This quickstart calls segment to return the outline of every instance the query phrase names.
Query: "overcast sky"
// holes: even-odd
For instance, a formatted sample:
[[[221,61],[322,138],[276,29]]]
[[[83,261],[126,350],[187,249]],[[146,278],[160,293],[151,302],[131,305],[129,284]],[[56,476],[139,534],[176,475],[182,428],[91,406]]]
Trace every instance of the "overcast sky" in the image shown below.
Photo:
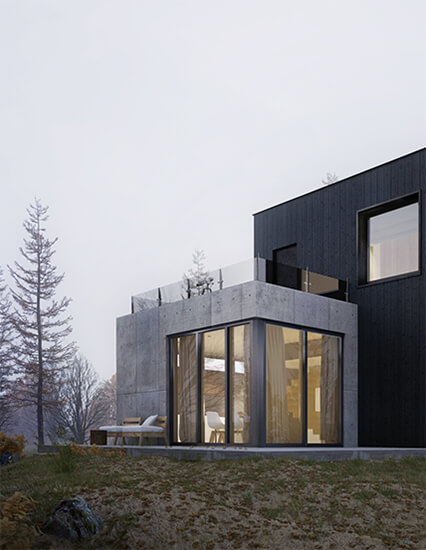
[[[426,111],[425,40],[426,1],[341,1],[152,1],[0,0],[0,232],[0,265],[4,267],[19,258],[18,247],[22,244],[24,211],[36,194],[50,209],[48,236],[58,236],[56,263],[66,276],[58,292],[72,298],[74,339],[104,379],[115,372],[115,317],[130,313],[130,295],[177,280],[190,265],[193,248],[204,248],[211,269],[241,261],[252,256],[252,213],[320,187],[327,171],[343,178],[425,146]]]

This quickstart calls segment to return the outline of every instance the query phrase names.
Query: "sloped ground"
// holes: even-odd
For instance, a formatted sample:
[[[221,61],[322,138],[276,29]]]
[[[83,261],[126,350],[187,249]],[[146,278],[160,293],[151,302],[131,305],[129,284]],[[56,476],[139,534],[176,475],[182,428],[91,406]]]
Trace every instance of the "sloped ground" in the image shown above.
[[[68,474],[54,473],[52,456],[34,456],[0,469],[2,498],[19,491],[33,498],[37,503],[32,515],[32,522],[39,528],[61,499],[82,495],[103,522],[103,531],[88,542],[73,545],[41,534],[32,541],[33,548],[56,548],[205,549],[334,549],[349,548],[366,549],[395,548],[426,549],[425,526],[425,482],[426,460],[417,458],[376,461],[345,461],[333,463],[319,463],[286,459],[251,459],[240,461],[196,462],[180,461],[159,457],[80,456],[75,471]]]

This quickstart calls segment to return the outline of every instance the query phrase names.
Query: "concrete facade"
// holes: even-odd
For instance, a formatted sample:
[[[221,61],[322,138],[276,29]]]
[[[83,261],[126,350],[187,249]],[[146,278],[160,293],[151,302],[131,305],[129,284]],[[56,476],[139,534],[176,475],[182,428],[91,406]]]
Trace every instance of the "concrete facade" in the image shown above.
[[[343,446],[348,447],[357,447],[357,413],[358,384],[357,373],[357,305],[258,281],[252,281],[229,288],[124,316],[117,319],[117,380],[118,422],[129,416],[170,415],[168,408],[168,337],[188,332],[218,327],[232,323],[251,321],[253,327],[260,326],[259,321],[271,321],[302,329],[330,332],[342,336],[343,348]],[[252,364],[264,362],[262,354],[256,347],[256,334],[252,334]],[[259,387],[261,393],[265,388]]]

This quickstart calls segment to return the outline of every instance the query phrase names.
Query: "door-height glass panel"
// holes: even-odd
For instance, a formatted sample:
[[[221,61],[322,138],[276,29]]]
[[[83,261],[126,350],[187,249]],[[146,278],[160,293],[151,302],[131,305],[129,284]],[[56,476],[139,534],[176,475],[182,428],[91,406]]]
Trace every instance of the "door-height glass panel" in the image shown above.
[[[201,440],[205,443],[225,443],[225,415],[226,411],[225,400],[226,375],[225,370],[225,330],[221,329],[202,333],[202,338],[201,361],[201,394],[202,398],[201,409]]]
[[[196,334],[189,335],[172,339],[173,380],[174,380],[173,388],[174,392],[173,399],[173,436],[174,442],[189,443],[195,443],[197,440],[196,434],[197,414],[197,374],[196,351]]]
[[[374,216],[370,217],[368,221],[368,281],[373,281],[401,274],[417,271],[419,267],[419,211],[418,202]]]
[[[307,337],[307,443],[314,444],[340,444],[340,430],[341,414],[340,395],[339,338],[333,336],[308,332]]]
[[[303,414],[302,409],[303,381],[303,331],[267,324],[266,329],[266,443],[299,444],[303,443]]]
[[[229,441],[232,443],[249,443],[250,439],[250,325],[241,325],[230,328],[230,432]]]

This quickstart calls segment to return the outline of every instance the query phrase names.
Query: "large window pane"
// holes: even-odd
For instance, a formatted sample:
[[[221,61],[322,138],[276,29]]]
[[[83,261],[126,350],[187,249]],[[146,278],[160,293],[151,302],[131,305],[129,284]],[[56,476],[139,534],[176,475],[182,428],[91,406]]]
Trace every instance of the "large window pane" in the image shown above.
[[[173,367],[174,389],[173,403],[174,413],[174,431],[173,438],[175,442],[190,443],[196,443],[197,387],[196,342],[196,335],[189,335],[178,338],[174,338],[172,342],[173,348]]]
[[[230,328],[230,397],[231,401],[230,416],[230,443],[249,443],[250,433],[250,325],[242,325]]]
[[[339,389],[340,383],[339,378],[340,374],[339,361],[339,338],[333,336],[308,332],[307,342],[307,443],[336,444],[340,442],[340,393]]]
[[[303,332],[297,330],[266,324],[266,443],[302,443],[302,393],[303,389],[302,378],[302,341]]]
[[[418,270],[419,266],[418,257],[418,203],[416,203],[371,217],[368,221],[368,281],[372,281]]]
[[[202,409],[201,414],[202,420],[202,442],[209,443],[225,443],[225,333],[224,329],[202,333],[202,374],[201,378],[202,386]]]

